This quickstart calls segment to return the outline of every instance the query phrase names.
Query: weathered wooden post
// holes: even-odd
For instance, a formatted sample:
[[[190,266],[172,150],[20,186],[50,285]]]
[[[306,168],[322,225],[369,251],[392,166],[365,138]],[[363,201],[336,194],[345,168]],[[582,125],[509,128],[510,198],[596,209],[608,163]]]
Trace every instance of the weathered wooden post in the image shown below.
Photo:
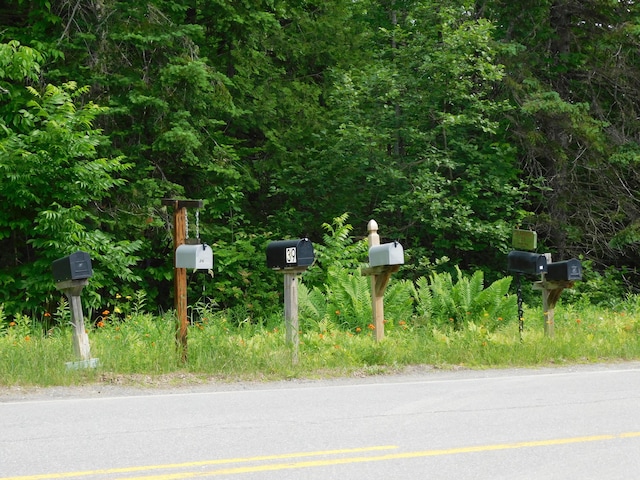
[[[187,333],[188,329],[187,308],[187,286],[186,275],[187,267],[198,269],[212,268],[212,252],[206,245],[202,245],[203,249],[202,255],[197,254],[199,250],[196,245],[192,245],[187,254],[191,254],[192,260],[188,257],[186,263],[179,255],[179,249],[185,244],[188,234],[188,225],[187,208],[195,208],[199,209],[203,207],[203,200],[162,199],[162,206],[173,206],[173,232],[174,254],[174,302],[178,324],[176,334],[176,341],[181,354],[181,358],[184,363],[187,359]]]
[[[551,254],[546,254],[548,263],[547,266],[547,273],[542,275],[542,280],[534,283],[533,288],[542,292],[542,298],[544,321],[544,332],[547,337],[554,337],[555,322],[554,318],[555,312],[555,307],[564,289],[574,287],[575,281],[582,280],[582,268],[581,263],[578,259],[573,259],[565,261],[555,262],[551,262]]]
[[[298,277],[313,264],[315,257],[312,244],[308,238],[302,239],[275,241],[270,243],[266,248],[267,266],[284,275],[284,306],[285,328],[285,342],[292,347],[292,362],[297,365],[298,359],[299,340],[298,303]]]
[[[81,301],[81,293],[84,287],[88,285],[88,280],[93,274],[90,256],[86,252],[78,251],[68,256],[55,260],[52,264],[52,271],[56,288],[64,293],[68,299],[71,309],[71,320],[74,328],[73,339],[73,346],[76,357],[80,359],[80,362],[71,362],[67,364],[67,368],[94,367],[97,363],[97,359],[91,359],[90,344],[85,328],[83,311]]]
[[[404,255],[402,246],[397,242],[380,245],[380,238],[378,234],[378,223],[374,220],[370,220],[367,227],[368,231],[369,259],[370,267],[361,270],[361,275],[371,277],[372,314],[376,341],[381,341],[384,337],[384,310],[383,299],[385,291],[392,273],[396,272],[400,269],[400,265],[404,264]]]

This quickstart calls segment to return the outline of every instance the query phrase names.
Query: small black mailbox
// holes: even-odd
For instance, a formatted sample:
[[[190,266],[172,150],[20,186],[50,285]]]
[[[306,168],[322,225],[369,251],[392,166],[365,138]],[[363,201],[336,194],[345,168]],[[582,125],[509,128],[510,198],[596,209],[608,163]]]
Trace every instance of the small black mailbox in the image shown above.
[[[267,267],[274,269],[303,268],[311,266],[314,260],[314,252],[312,243],[308,238],[302,239],[276,241],[272,242],[266,247]]]
[[[530,252],[520,251],[513,251],[508,254],[508,270],[512,272],[527,274],[538,275],[547,272],[547,260],[545,255]]]
[[[569,260],[549,263],[547,267],[547,273],[545,279],[551,281],[575,281],[582,280],[582,269],[581,262],[576,259],[571,259]]]
[[[79,280],[86,279],[92,276],[92,267],[90,257],[88,253],[82,251],[78,251],[65,257],[55,260],[52,264],[52,271],[55,283],[71,280]]]

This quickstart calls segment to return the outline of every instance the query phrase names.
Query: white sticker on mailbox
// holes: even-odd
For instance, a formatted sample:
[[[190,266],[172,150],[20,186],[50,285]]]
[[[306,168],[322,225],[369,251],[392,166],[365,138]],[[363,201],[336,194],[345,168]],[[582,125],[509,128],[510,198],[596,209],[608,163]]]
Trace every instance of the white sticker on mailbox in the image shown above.
[[[288,247],[290,248],[286,248],[285,256],[287,265],[288,264],[296,264],[297,262],[297,248],[295,247]]]

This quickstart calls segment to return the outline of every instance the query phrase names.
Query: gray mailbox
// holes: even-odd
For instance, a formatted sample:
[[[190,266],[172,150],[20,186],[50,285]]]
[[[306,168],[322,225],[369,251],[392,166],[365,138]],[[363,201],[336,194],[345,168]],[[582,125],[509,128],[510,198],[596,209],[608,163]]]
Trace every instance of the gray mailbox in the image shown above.
[[[370,267],[393,265],[400,265],[404,264],[404,254],[402,245],[399,242],[395,241],[393,242],[374,246],[369,249],[369,261]]]
[[[271,242],[266,249],[267,267],[278,270],[292,268],[306,268],[313,264],[315,257],[312,242],[307,238],[302,239],[284,240]]]
[[[547,264],[547,269],[546,280],[553,281],[577,281],[582,280],[582,269],[581,262],[576,259],[570,259],[570,260],[555,262]]]
[[[206,244],[185,244],[178,246],[175,252],[175,267],[178,268],[209,270],[213,268],[213,253],[211,247]]]
[[[54,280],[57,283],[73,280],[83,280],[91,277],[93,272],[90,257],[88,253],[82,251],[78,251],[65,257],[55,260],[52,264],[52,272]]]
[[[547,272],[547,259],[545,255],[530,252],[520,251],[513,251],[508,254],[508,270],[512,272],[525,274],[538,275]]]

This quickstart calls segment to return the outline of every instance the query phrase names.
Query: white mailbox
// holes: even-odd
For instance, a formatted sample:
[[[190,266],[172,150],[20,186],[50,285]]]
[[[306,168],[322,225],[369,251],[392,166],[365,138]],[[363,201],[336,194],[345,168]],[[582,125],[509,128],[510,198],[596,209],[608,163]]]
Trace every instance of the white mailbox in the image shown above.
[[[369,249],[369,261],[370,267],[384,266],[389,265],[400,265],[404,264],[404,254],[402,245],[396,241],[395,242],[374,246]]]
[[[213,268],[213,256],[212,249],[206,244],[198,244],[192,245],[188,244],[184,244],[177,247],[175,255],[175,268],[198,269],[208,270]]]

